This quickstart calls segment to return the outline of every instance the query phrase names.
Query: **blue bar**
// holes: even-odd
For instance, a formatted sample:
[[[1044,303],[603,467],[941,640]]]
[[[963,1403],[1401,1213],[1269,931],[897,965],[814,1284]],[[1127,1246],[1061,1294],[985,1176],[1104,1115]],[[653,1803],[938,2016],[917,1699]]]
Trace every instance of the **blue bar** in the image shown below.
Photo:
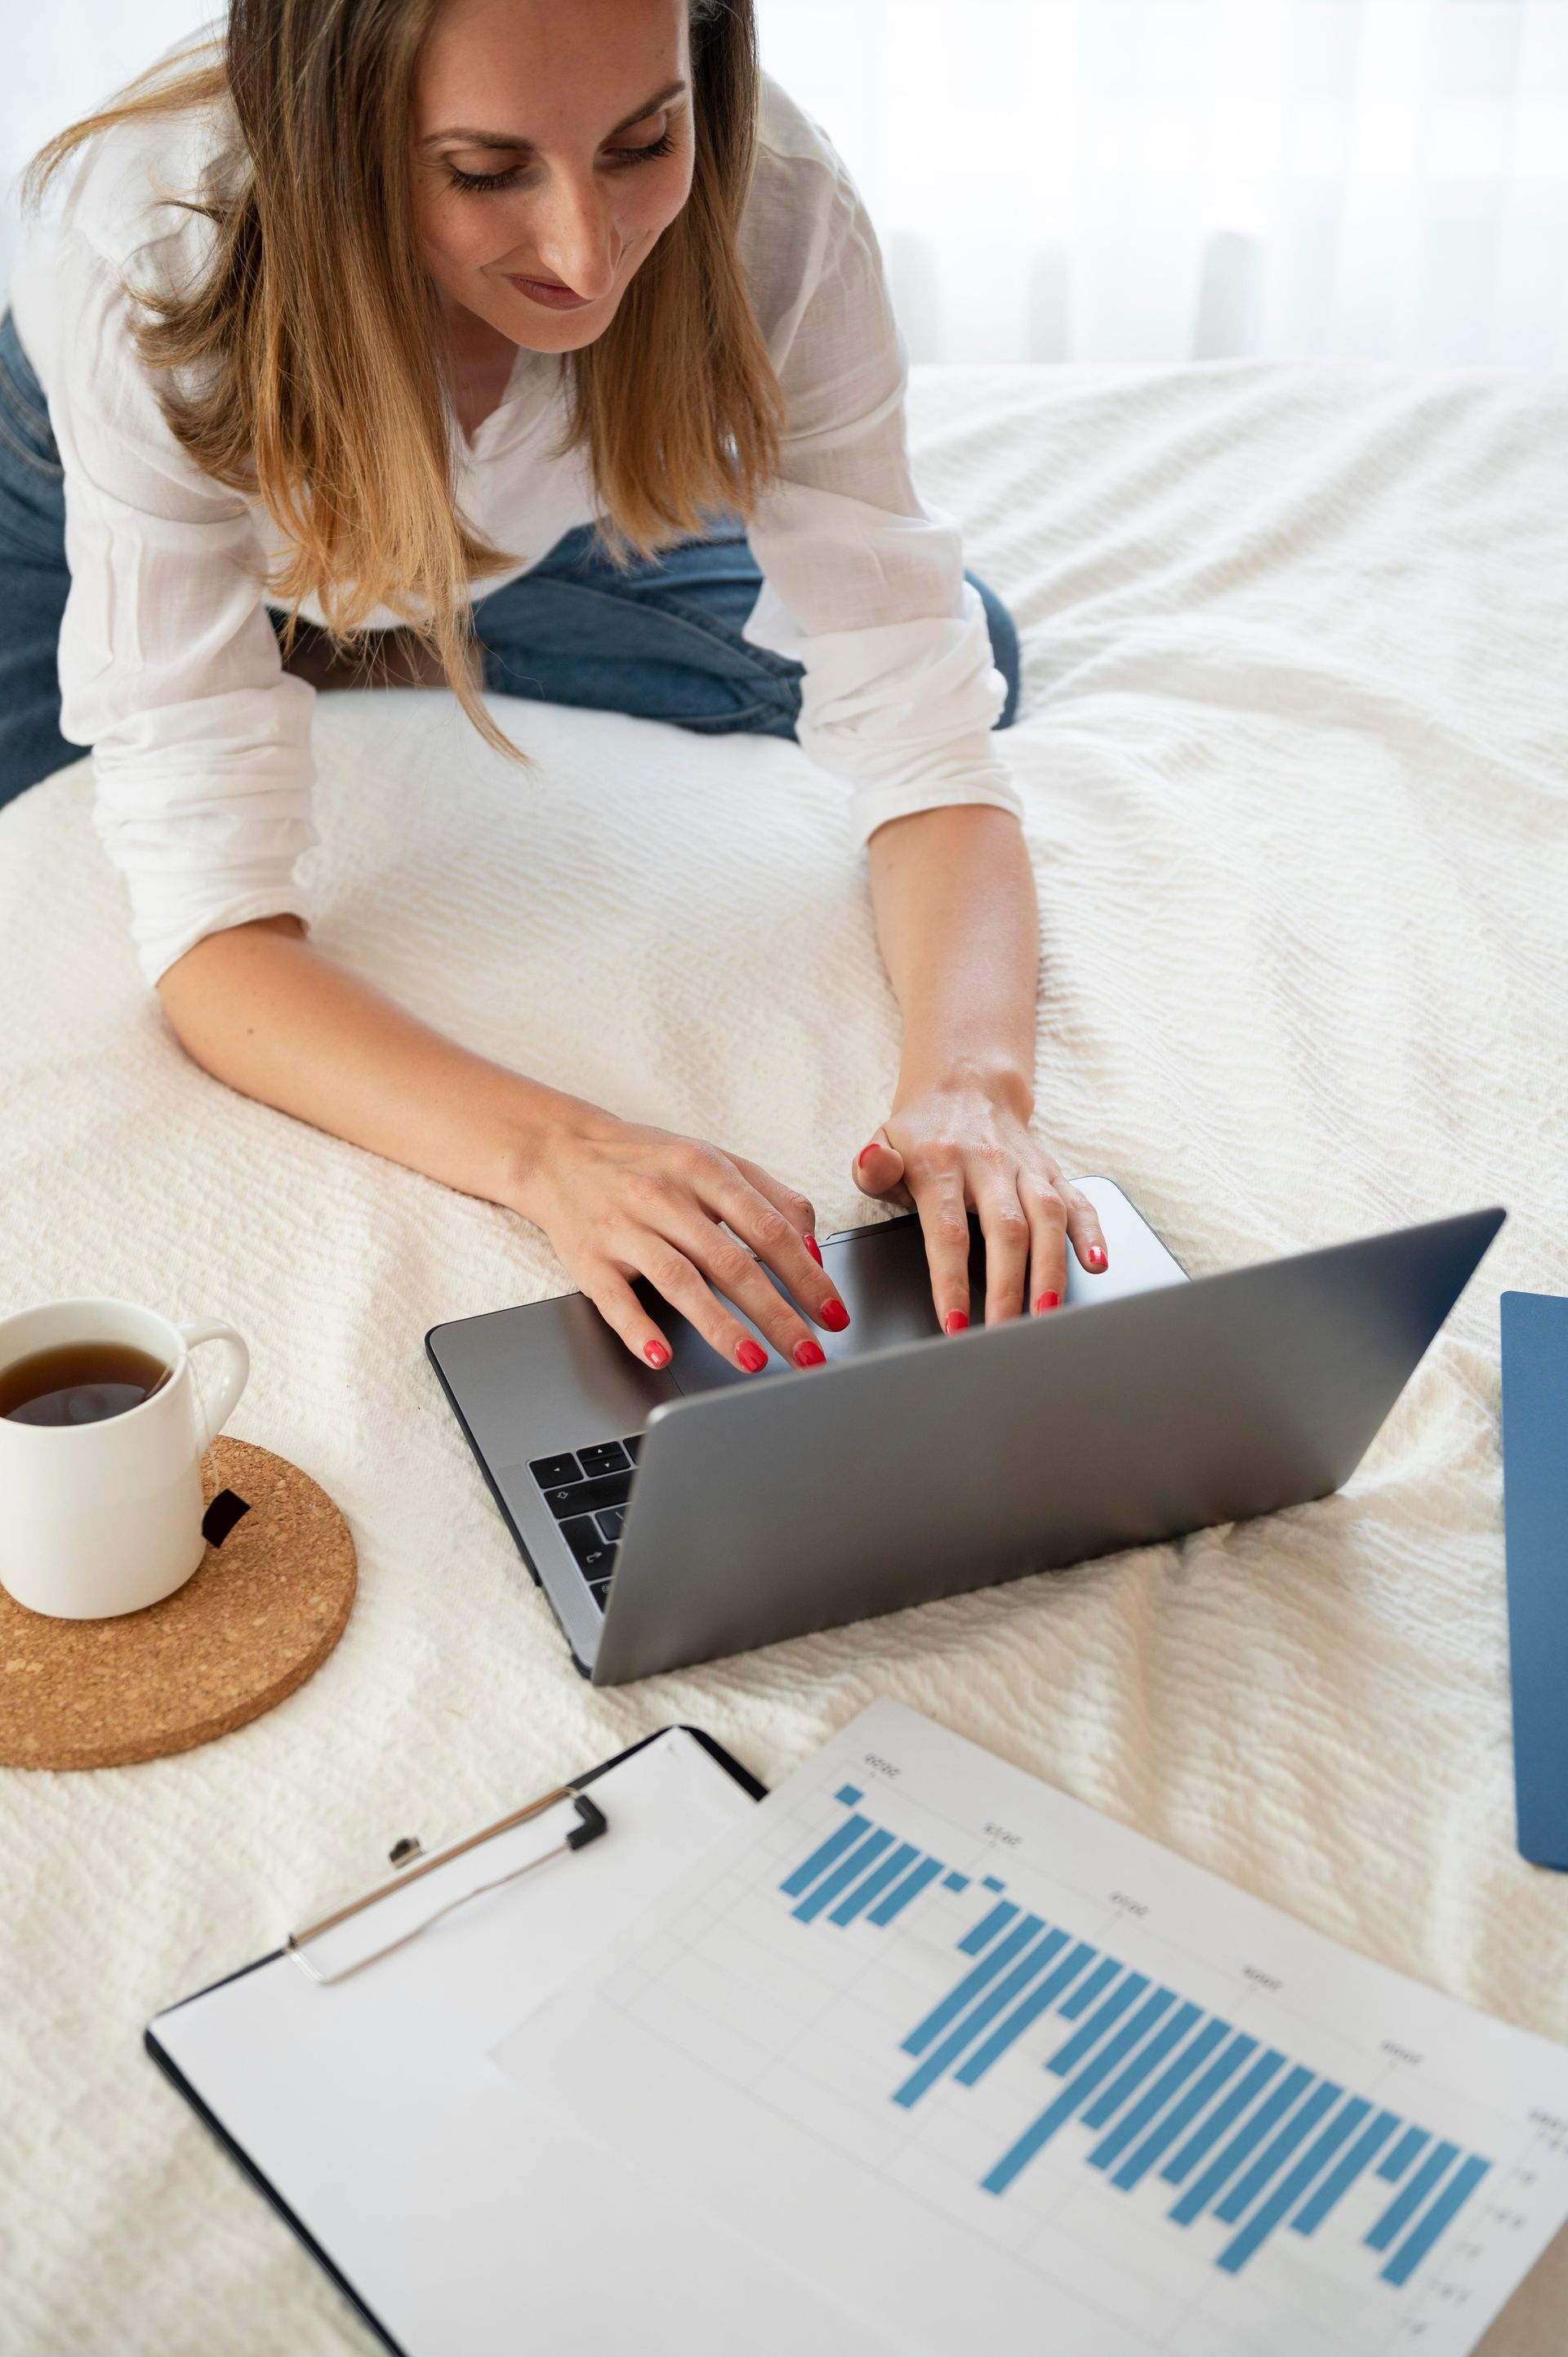
[[[875,1925],[885,1928],[942,1869],[942,1861],[927,1858],[916,1866],[869,1913],[866,1921]]]
[[[1312,2074],[1302,2066],[1289,2066],[1285,2077],[1266,2094],[1257,2111],[1240,2124],[1169,2213],[1174,2222],[1185,2225],[1199,2215],[1256,2146],[1310,2084]],[[1234,2120],[1255,2084],[1263,2086],[1273,2074],[1260,2063],[1190,2143],[1217,2141],[1220,2119]],[[1162,2173],[1169,2179],[1174,2162]],[[1185,2151],[1176,2158],[1185,2165]]]
[[[1063,2002],[1061,2009],[1065,2018],[1074,2018],[1080,2015],[1122,1968],[1119,1961],[1108,1957],[1096,1966],[1087,1980],[1073,1991]]]
[[[1004,1882],[997,1877],[987,1875],[982,1878],[982,1887],[998,1893],[1005,1888]]]
[[[1136,2104],[1123,2114],[1122,2119],[1088,2156],[1090,2165],[1105,2169],[1161,2109],[1167,2100],[1223,2038],[1230,2026],[1216,2018],[1207,2023],[1197,2037]]]
[[[919,1856],[918,1847],[904,1842],[886,1857],[863,1878],[832,1911],[829,1921],[837,1925],[847,1925]]]
[[[1186,2226],[1200,2215],[1286,2112],[1313,2083],[1313,2072],[1296,2064],[1265,2098],[1253,2116],[1244,2122],[1168,2213],[1173,2222]]]
[[[949,1872],[944,1878],[944,1888],[955,1892],[961,1892],[969,1887],[970,1878],[956,1870]]]
[[[1466,2161],[1381,2272],[1382,2279],[1402,2286],[1489,2169],[1490,2163],[1474,2156]]]
[[[1148,1976],[1131,1971],[1047,2062],[1046,2068],[1055,2075],[1066,2077],[1149,1986]],[[1065,2014],[1074,2010],[1071,2001],[1062,2007]]]
[[[1019,1911],[1012,1902],[1003,1902],[995,1907],[957,1943],[961,1953],[977,1954],[994,1935],[1005,1927]]]
[[[1275,2190],[1257,2207],[1249,2222],[1219,2255],[1216,2264],[1226,2271],[1237,2274],[1323,2170],[1345,2139],[1367,2115],[1371,2107],[1364,2099],[1354,2098],[1332,2119],[1293,2169],[1289,2170]]]
[[[1098,2129],[1112,2119],[1158,2062],[1162,2061],[1199,2017],[1199,2008],[1194,2004],[1184,2002],[1151,2041],[1083,2115],[1085,2126]]]
[[[1179,2184],[1273,2076],[1285,2059],[1278,2050],[1268,2049],[1256,2061],[1245,2077],[1199,2126],[1161,2170],[1163,2180]]]
[[[1408,2129],[1393,2150],[1377,2169],[1379,2178],[1396,2182],[1403,2174],[1412,2160],[1428,2141],[1428,2132],[1413,2126]]]
[[[1026,1954],[1021,1962],[960,2021],[955,2029],[935,2047],[907,2082],[896,2091],[893,2099],[905,2108],[911,2107],[1007,2004],[1019,1994],[1066,1943],[1065,1931],[1049,1931]]]
[[[1385,2249],[1399,2237],[1458,2153],[1458,2147],[1448,2141],[1439,2142],[1364,2238],[1365,2244],[1375,2250]]]
[[[891,1833],[876,1828],[866,1835],[854,1849],[809,1892],[791,1911],[798,1919],[809,1921],[843,1893],[892,1842]]]
[[[1013,1963],[1043,1926],[1040,1919],[1031,1914],[1025,1917],[994,1948],[990,1955],[975,1965],[902,2041],[902,2051],[918,2055],[945,2030],[1001,1968]]]
[[[1311,2235],[1370,2163],[1382,2144],[1400,2124],[1399,2116],[1384,2111],[1379,2115],[1291,2221],[1292,2230],[1304,2236]]]
[[[1115,2069],[1124,2054],[1144,2036],[1174,1999],[1171,1990],[1157,1989],[1099,2056],[1090,2061],[1073,2080],[1003,2156],[982,2181],[983,2189],[999,2195],[1093,2092],[1101,2080]]]
[[[854,1814],[847,1820],[780,1884],[779,1888],[787,1896],[797,1897],[854,1842],[869,1829],[870,1820]]]
[[[1322,2082],[1254,2162],[1216,2205],[1216,2215],[1224,2222],[1234,2223],[1265,2190],[1302,2140],[1339,2099],[1345,2091],[1335,2083]]]
[[[1256,2049],[1255,2039],[1239,2032],[1201,2079],[1174,2107],[1168,2115],[1153,2129],[1117,2172],[1113,2181],[1119,2190],[1129,2190],[1135,2187],[1170,2145],[1202,2111],[1205,2105]]]
[[[1067,1987],[1098,1953],[1090,1944],[1080,1943],[1046,1981],[1034,1989],[998,2026],[990,2038],[954,2072],[958,2083],[972,2086],[1030,2024],[1047,2009],[1061,1990]]]
[[[847,1783],[839,1789],[835,1796],[840,1803],[852,1808],[863,1799],[864,1795],[860,1789]]]

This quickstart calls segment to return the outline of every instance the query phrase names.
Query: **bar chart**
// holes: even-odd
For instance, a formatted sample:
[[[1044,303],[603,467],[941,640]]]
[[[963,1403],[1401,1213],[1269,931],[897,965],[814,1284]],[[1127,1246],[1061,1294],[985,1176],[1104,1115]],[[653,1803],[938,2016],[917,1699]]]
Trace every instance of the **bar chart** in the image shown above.
[[[1364,1956],[907,1709],[878,1702],[767,1799],[727,1852],[649,1913],[576,1988],[529,2019],[494,2050],[502,2071],[603,2147],[607,2166],[637,2168],[702,2211],[714,2262],[743,2269],[757,2248],[855,2320],[858,2347],[899,2357],[971,2357],[975,2346],[1040,2347],[1040,2317],[1071,2357],[1388,2357],[1419,2341],[1423,2357],[1465,2357],[1568,2214],[1568,2050],[1489,2018]]]
[[[1167,2212],[1173,2225],[1187,2228],[1208,2213],[1236,2229],[1214,2258],[1220,2270],[1238,2273],[1278,2229],[1313,2236],[1369,2170],[1396,2188],[1364,2237],[1388,2285],[1404,2286],[1487,2177],[1490,2162],[1325,2079],[1109,1954],[1005,1898],[1004,1879],[988,1875],[981,1885],[993,1900],[955,1945],[972,1963],[901,2042],[914,2064],[890,2099],[909,2110],[945,2077],[976,2086],[1034,2024],[1053,2014],[1069,2027],[1043,2066],[1062,2086],[982,2178],[983,2190],[998,2198],[1069,2123],[1096,2133],[1083,2158],[1120,2191],[1130,2191],[1153,2171],[1178,2191]],[[961,1892],[972,1881],[863,1814],[861,1788],[844,1783],[833,1796],[845,1816],[778,1885],[797,1921],[887,1926],[933,1881]]]

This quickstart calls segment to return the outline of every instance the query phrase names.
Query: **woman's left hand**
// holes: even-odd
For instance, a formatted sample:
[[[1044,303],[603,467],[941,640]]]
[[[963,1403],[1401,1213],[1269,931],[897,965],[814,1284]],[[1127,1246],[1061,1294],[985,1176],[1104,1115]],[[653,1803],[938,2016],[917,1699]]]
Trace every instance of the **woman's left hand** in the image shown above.
[[[986,1253],[986,1324],[1056,1308],[1065,1298],[1068,1243],[1086,1271],[1099,1275],[1108,1265],[1103,1233],[1092,1206],[1065,1178],[1052,1155],[1028,1130],[1026,1112],[972,1079],[921,1089],[902,1097],[856,1159],[855,1184],[870,1198],[908,1202],[921,1217],[938,1320],[948,1333],[961,1332],[970,1323],[969,1211],[978,1213]]]

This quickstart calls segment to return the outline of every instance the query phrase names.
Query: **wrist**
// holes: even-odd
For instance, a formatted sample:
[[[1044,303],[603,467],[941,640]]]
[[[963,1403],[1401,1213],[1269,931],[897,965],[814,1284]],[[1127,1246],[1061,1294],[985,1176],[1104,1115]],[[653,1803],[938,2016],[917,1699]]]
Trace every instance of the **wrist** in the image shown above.
[[[976,1099],[1008,1114],[1026,1126],[1034,1109],[1033,1074],[1012,1059],[966,1056],[939,1063],[929,1061],[901,1067],[894,1100],[893,1113],[897,1114],[917,1099],[937,1097]]]
[[[542,1225],[542,1204],[564,1154],[615,1126],[615,1117],[598,1106],[543,1084],[508,1075],[513,1083],[496,1108],[483,1151],[484,1178],[472,1190]]]

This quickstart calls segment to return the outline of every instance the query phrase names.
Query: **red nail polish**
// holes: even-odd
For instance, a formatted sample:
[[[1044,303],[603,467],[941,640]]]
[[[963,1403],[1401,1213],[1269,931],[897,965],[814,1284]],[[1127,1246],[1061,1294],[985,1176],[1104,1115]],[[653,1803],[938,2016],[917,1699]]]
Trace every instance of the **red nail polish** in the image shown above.
[[[949,1314],[944,1322],[944,1331],[950,1336],[966,1330],[971,1323],[966,1313],[955,1311]]]
[[[1045,1290],[1035,1303],[1035,1309],[1036,1313],[1044,1312],[1054,1308],[1058,1306],[1059,1296],[1055,1290]]]
[[[797,1345],[793,1352],[794,1361],[798,1367],[804,1368],[824,1363],[825,1355],[821,1346],[814,1340],[807,1339]]]
[[[1104,1249],[1097,1245],[1089,1247],[1087,1256],[1090,1266],[1097,1268],[1104,1266],[1106,1260]]]
[[[806,1234],[803,1239],[805,1248],[820,1267],[822,1264],[822,1256],[819,1243],[814,1234]]]
[[[850,1322],[849,1315],[842,1301],[835,1297],[829,1299],[822,1307],[820,1313],[820,1322],[830,1330],[835,1332],[843,1331]]]
[[[862,1168],[870,1155],[875,1150],[875,1141],[863,1148],[857,1157],[856,1167]]]
[[[737,1344],[735,1354],[737,1361],[746,1372],[754,1373],[761,1370],[767,1363],[767,1351],[753,1340],[748,1338]]]
[[[657,1370],[661,1369],[669,1362],[671,1354],[667,1346],[660,1340],[650,1340],[644,1345],[643,1354],[649,1364]]]

